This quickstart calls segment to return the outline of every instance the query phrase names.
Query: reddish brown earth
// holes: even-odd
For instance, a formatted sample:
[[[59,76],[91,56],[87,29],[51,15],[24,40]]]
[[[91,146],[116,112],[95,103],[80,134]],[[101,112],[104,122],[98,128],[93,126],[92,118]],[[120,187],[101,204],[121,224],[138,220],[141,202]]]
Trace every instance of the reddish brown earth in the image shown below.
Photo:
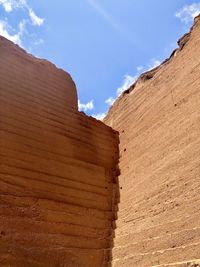
[[[0,267],[95,267],[106,266],[109,259],[109,251],[112,234],[112,228],[114,217],[113,203],[114,199],[116,168],[118,160],[118,134],[109,127],[98,121],[78,112],[76,88],[70,76],[47,61],[36,59],[4,38],[0,37]]]
[[[170,58],[157,68],[142,75],[137,82],[116,101],[105,119],[106,123],[120,133],[120,161],[119,166],[121,173],[119,177],[119,185],[120,189],[117,228],[115,232],[114,247],[112,251],[112,267],[173,267],[200,266],[200,17],[197,17],[191,32],[183,37],[179,42],[179,47]]]

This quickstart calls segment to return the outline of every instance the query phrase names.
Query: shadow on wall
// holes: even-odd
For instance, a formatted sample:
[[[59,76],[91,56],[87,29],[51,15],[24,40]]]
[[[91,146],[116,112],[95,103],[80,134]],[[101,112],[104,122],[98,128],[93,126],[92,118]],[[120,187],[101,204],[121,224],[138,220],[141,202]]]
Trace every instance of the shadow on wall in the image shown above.
[[[117,222],[118,216],[118,209],[119,211],[118,205],[120,202],[120,195],[119,180],[120,172],[121,172],[119,168],[119,148],[118,151],[118,163],[115,170],[113,178],[113,220],[112,225],[111,242],[109,252],[109,256],[108,267],[112,267],[113,254],[114,244],[115,235],[115,231],[117,227],[116,220]]]

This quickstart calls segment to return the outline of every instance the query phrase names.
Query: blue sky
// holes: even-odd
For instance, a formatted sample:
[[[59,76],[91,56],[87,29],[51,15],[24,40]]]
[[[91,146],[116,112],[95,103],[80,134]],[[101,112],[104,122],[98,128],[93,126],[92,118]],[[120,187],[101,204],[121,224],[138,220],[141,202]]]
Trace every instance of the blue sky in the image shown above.
[[[108,109],[113,100],[135,80],[140,73],[155,66],[168,57],[174,48],[179,37],[189,30],[194,16],[200,12],[200,1],[178,0],[142,0],[138,1],[130,0],[62,0],[53,1],[41,0],[0,0],[0,34],[18,44],[36,56],[47,59],[51,61],[71,74],[77,86],[79,98],[79,107],[88,114],[101,118]]]

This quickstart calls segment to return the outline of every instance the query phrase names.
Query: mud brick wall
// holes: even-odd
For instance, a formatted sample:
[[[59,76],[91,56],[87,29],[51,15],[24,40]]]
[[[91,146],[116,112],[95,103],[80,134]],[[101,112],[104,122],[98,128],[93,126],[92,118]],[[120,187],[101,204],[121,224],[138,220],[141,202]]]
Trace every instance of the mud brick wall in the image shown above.
[[[118,160],[118,134],[109,127],[78,112],[76,88],[70,76],[47,61],[36,59],[4,38],[0,37],[0,266],[25,267],[55,267],[59,266],[78,267],[96,267],[106,266],[109,259],[109,250],[111,244],[114,215],[113,209],[115,185],[116,167]]]

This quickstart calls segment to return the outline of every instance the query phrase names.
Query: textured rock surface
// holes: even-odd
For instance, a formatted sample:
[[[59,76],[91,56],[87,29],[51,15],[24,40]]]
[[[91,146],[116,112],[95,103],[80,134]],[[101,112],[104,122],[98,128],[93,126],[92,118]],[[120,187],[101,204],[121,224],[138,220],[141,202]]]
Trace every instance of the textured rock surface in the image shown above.
[[[112,253],[113,259],[112,266],[117,267],[127,266],[150,267],[176,267],[199,266],[200,252],[200,118],[200,18],[197,17],[191,32],[180,39],[179,44],[180,48],[173,52],[171,57],[159,67],[142,75],[137,82],[116,101],[105,119],[106,123],[120,132],[120,169],[121,173],[119,177],[120,197],[117,225]]]
[[[113,207],[113,200],[115,188],[115,170],[118,159],[118,134],[109,127],[77,111],[77,98],[75,86],[69,75],[63,71],[55,68],[51,63],[32,57],[4,38],[0,38],[0,267],[100,267],[106,265],[112,235]]]
[[[109,265],[115,267],[200,267],[200,110],[200,18],[197,17],[191,32],[183,36],[178,42],[179,48],[160,66],[141,75],[137,82],[116,101],[104,121],[120,133],[120,160],[119,193],[116,179],[118,156],[118,134],[109,127],[77,111],[77,96],[75,86],[70,76],[47,61],[36,59],[3,38],[0,38],[0,267],[101,267]],[[118,215],[114,239],[112,242],[115,213],[118,208]]]

